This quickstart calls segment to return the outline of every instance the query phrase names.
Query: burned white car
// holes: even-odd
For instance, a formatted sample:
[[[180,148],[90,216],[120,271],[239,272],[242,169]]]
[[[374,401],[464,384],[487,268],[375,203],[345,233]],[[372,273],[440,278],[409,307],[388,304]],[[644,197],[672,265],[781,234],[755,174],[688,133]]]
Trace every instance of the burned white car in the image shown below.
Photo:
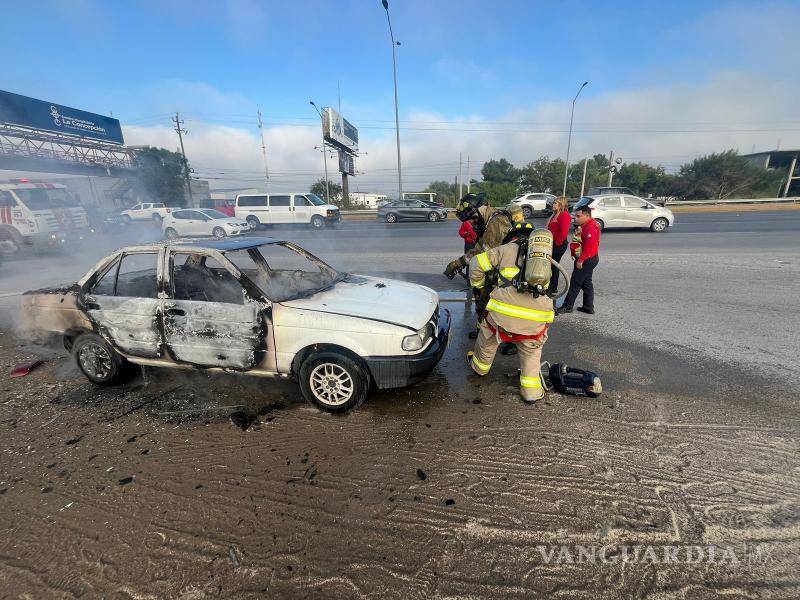
[[[322,410],[342,413],[363,403],[372,384],[381,389],[406,386],[425,377],[439,361],[448,343],[450,315],[439,307],[437,292],[416,284],[341,273],[293,243],[281,240],[240,238],[228,240],[185,240],[124,248],[102,260],[78,282],[70,286],[26,292],[22,306],[30,328],[43,336],[56,337],[71,351],[80,370],[94,383],[108,385],[120,380],[127,362],[146,366],[215,369],[267,377],[295,378],[307,400]]]

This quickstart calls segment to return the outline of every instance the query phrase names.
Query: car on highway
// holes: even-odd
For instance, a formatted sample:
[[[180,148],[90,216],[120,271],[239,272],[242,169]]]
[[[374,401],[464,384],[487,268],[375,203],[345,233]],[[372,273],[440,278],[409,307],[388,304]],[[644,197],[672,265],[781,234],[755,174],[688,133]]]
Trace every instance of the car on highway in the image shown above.
[[[626,187],[618,187],[606,186],[604,187],[594,187],[589,189],[586,195],[589,196],[612,195],[618,195],[622,194],[627,195],[636,196],[636,194]]]
[[[221,240],[176,240],[123,248],[104,258],[76,283],[28,292],[21,297],[25,326],[42,340],[56,340],[70,350],[79,369],[93,383],[109,386],[123,379],[128,364],[153,367],[192,368],[297,380],[304,397],[319,410],[341,413],[361,405],[372,385],[380,389],[402,387],[422,379],[438,364],[449,341],[450,313],[440,307],[436,291],[416,284],[340,272],[293,243],[277,239],[246,237]]]
[[[402,220],[425,220],[431,222],[438,222],[447,218],[447,210],[441,207],[428,205],[427,203],[420,200],[399,200],[384,204],[378,208],[377,213],[378,220],[383,220],[389,223],[395,223]]]
[[[307,224],[316,229],[320,229],[327,225],[332,225],[341,220],[339,208],[326,202],[313,193],[284,193],[280,194],[244,194],[236,196],[234,214],[237,218],[246,220],[250,224],[251,228],[255,229],[262,225],[285,224]]]
[[[250,225],[244,220],[229,216],[215,209],[175,209],[163,219],[161,225],[165,237],[169,239],[176,239],[180,237],[194,237],[211,236],[218,239],[222,239],[229,236],[237,236],[250,232]]]
[[[579,201],[574,208],[589,206],[592,212],[592,216],[598,223],[601,229],[612,228],[648,228],[654,232],[663,232],[674,224],[674,214],[667,208],[655,205],[639,197],[625,194],[627,195],[612,195],[586,196]]]
[[[125,221],[129,223],[133,221],[151,221],[159,222],[169,214],[172,209],[168,207],[163,203],[139,203],[128,209],[123,210],[120,214]]]
[[[545,215],[552,211],[552,204],[556,197],[555,195],[548,193],[526,193],[512,200],[511,203],[517,205],[521,208],[525,219],[529,219],[536,215]]]

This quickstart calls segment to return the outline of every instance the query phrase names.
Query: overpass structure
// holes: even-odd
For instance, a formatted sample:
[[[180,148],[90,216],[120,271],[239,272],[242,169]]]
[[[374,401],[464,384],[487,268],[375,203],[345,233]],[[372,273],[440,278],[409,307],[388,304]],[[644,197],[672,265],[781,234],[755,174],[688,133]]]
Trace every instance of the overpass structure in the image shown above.
[[[24,127],[6,123],[0,123],[0,169],[26,171],[90,175],[123,175],[134,166],[133,151],[122,145],[80,137]]]

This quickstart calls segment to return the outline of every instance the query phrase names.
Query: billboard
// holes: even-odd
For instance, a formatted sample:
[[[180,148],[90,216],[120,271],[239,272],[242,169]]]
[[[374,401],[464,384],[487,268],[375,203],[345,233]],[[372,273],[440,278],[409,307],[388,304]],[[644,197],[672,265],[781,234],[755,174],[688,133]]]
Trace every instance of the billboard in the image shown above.
[[[339,169],[340,173],[346,174],[354,177],[355,171],[355,158],[352,154],[339,150],[338,155],[339,165]]]
[[[119,120],[101,115],[0,90],[0,123],[15,125],[36,129],[100,140],[117,144],[124,144],[122,132]]]
[[[358,130],[335,110],[329,107],[323,108],[323,134],[325,141],[341,149],[354,153],[358,151]]]

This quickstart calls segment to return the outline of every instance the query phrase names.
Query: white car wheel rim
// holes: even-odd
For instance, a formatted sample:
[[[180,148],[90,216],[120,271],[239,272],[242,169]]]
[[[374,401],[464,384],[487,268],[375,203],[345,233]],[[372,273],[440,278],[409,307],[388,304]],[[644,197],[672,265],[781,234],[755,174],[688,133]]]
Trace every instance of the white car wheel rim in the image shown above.
[[[323,363],[314,368],[310,376],[310,386],[315,398],[325,405],[334,406],[342,405],[352,398],[355,386],[351,376],[343,367],[333,363]]]
[[[107,378],[111,372],[112,360],[110,355],[107,350],[98,344],[91,343],[83,346],[78,353],[78,357],[83,370],[94,377],[101,380]]]
[[[655,224],[654,229],[657,231],[661,231],[665,228],[665,224],[663,220],[657,220]]]

